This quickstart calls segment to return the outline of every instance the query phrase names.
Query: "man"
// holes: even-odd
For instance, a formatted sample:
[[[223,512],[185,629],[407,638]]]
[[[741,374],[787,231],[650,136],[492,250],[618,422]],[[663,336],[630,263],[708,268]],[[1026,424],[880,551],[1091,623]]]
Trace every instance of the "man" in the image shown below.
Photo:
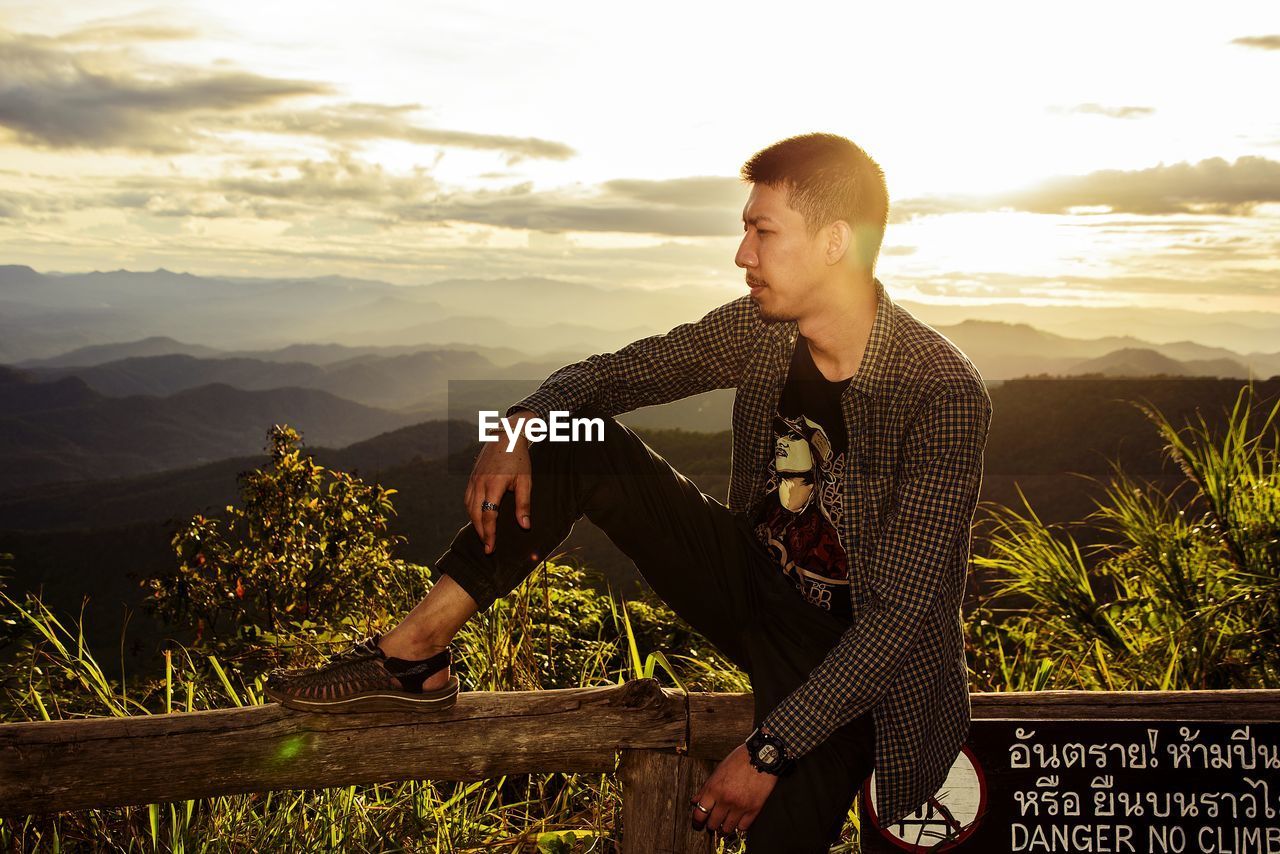
[[[737,257],[751,293],[667,332],[560,369],[507,414],[547,418],[551,410],[593,414],[605,421],[604,441],[484,446],[463,497],[471,519],[436,565],[442,576],[429,595],[395,628],[309,675],[274,679],[269,694],[292,707],[328,711],[395,702],[426,707],[450,703],[458,688],[447,669],[449,640],[471,615],[511,589],[587,515],[630,557],[658,595],[752,677],[757,730],[717,767],[691,806],[694,826],[746,834],[748,851],[824,851],[836,836],[858,788],[874,768],[879,820],[887,825],[912,812],[937,791],[968,733],[970,713],[960,607],[992,406],[976,368],[952,343],[892,302],[874,273],[889,205],[881,169],[862,149],[840,136],[811,134],[785,139],[755,154],[741,170],[750,187]],[[727,506],[699,492],[612,415],[727,386],[735,388],[731,478]]]

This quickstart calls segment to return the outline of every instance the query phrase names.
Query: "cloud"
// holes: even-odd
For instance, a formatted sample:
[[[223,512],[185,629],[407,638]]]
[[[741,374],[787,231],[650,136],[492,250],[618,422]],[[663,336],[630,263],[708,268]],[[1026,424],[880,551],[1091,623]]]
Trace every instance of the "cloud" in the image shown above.
[[[1264,269],[1214,269],[1212,275],[1204,275],[1205,265],[1198,265],[1193,268],[1187,265],[1185,279],[1166,274],[1135,271],[1123,266],[1114,273],[1104,276],[1061,275],[1055,276],[1033,276],[1016,273],[973,271],[958,272],[932,271],[923,277],[908,273],[898,277],[903,284],[910,284],[925,293],[1010,298],[1048,295],[1077,298],[1085,294],[1113,297],[1120,294],[1165,295],[1169,296],[1222,295],[1267,297],[1280,295],[1280,286],[1271,272]]]
[[[1274,35],[1240,37],[1232,40],[1232,44],[1248,47],[1267,50],[1280,50],[1280,34],[1272,34]]]
[[[305,160],[243,164],[230,175],[199,181],[181,176],[132,176],[114,180],[107,185],[91,189],[83,187],[73,196],[75,209],[128,209],[163,218],[223,219],[232,217],[298,223],[325,217],[340,217],[352,222],[394,224],[384,209],[390,203],[406,203],[431,197],[439,189],[427,170],[419,169],[406,174],[396,174],[379,165],[361,161],[350,152],[337,152],[331,160]]]
[[[1074,207],[1104,206],[1115,212],[1142,214],[1209,213],[1236,215],[1248,214],[1257,204],[1280,201],[1280,162],[1248,155],[1231,163],[1221,158],[1207,159],[1194,164],[1186,162],[1131,171],[1103,170],[1085,175],[1057,178],[1026,191],[1006,196],[1006,203],[1023,210],[1048,213],[1062,213]]]
[[[1067,213],[1076,208],[1105,208],[1111,212],[1146,215],[1209,214],[1236,216],[1249,215],[1258,204],[1280,202],[1280,162],[1248,155],[1232,163],[1217,157],[1191,164],[1186,162],[1137,170],[1102,170],[1084,175],[1058,177],[1020,191],[984,196],[938,196],[904,200],[893,213],[896,221],[915,216],[1009,208],[1038,213]]]
[[[497,151],[505,155],[508,166],[528,158],[565,160],[577,153],[565,143],[545,139],[422,127],[411,119],[419,105],[333,104],[281,110],[281,103],[335,94],[333,88],[325,82],[270,77],[233,69],[211,71],[145,61],[130,48],[134,42],[188,38],[194,34],[189,29],[108,22],[55,38],[0,32],[0,127],[8,128],[22,144],[53,148],[121,149],[149,153],[172,153],[217,147],[220,136],[235,130],[312,137],[339,144],[381,139],[403,140],[418,144]]]
[[[86,26],[57,37],[57,41],[65,43],[112,44],[153,41],[176,41],[193,39],[200,34],[195,28],[145,24],[141,23],[99,23]]]
[[[6,190],[0,192],[0,218],[11,219],[30,219],[34,216],[63,213],[77,209],[76,199],[66,196],[57,197],[41,194]]]
[[[738,179],[701,177],[656,181],[621,179],[606,182],[591,192],[579,193],[564,190],[534,191],[529,183],[501,190],[444,195],[432,201],[397,208],[394,213],[404,221],[459,221],[544,232],[578,231],[636,233],[688,237],[728,236],[737,234],[740,228],[739,207],[745,198],[745,191]],[[727,185],[732,184],[737,193],[730,193]]]
[[[211,189],[228,196],[255,196],[310,203],[355,202],[378,206],[390,203],[416,200],[436,191],[438,185],[425,170],[418,169],[407,175],[394,175],[379,165],[362,162],[349,153],[338,152],[331,161],[298,161],[285,167],[272,169],[270,174],[250,177],[224,178],[212,183]]]
[[[466,223],[551,234],[571,231],[624,233],[681,237],[737,237],[740,233],[740,208],[747,191],[738,178],[701,176],[660,181],[620,179],[589,187],[537,190],[528,182],[496,190],[460,192],[441,185],[427,168],[398,173],[364,160],[352,152],[339,150],[324,160],[242,160],[234,162],[221,177],[199,179],[177,174],[155,174],[85,180],[72,190],[64,189],[56,176],[28,176],[28,183],[41,192],[0,192],[0,215],[13,221],[71,211],[99,209],[126,209],[166,218],[222,219],[232,217],[300,223],[334,215],[385,226]]]
[[[292,135],[310,135],[333,141],[357,141],[373,139],[398,139],[420,144],[498,151],[506,152],[508,166],[526,158],[565,160],[577,154],[573,148],[561,142],[531,137],[520,137],[421,127],[409,119],[410,114],[421,109],[420,105],[387,105],[352,103],[301,111],[271,111],[243,116],[228,125],[256,131]]]
[[[743,182],[738,178],[714,176],[698,176],[666,180],[617,179],[608,181],[601,185],[605,192],[621,198],[626,198],[641,202],[689,207],[740,207],[745,203],[746,191]]]
[[[1155,108],[1143,106],[1108,106],[1090,102],[1063,108],[1051,108],[1054,112],[1099,115],[1111,118],[1124,119],[1141,118],[1149,116],[1155,113]]]
[[[22,143],[59,148],[117,148],[153,152],[188,151],[202,134],[191,119],[199,113],[238,111],[293,97],[330,93],[328,85],[307,81],[272,78],[241,71],[195,72],[186,69],[155,67],[146,75],[126,54],[75,50],[51,38],[0,36],[0,126],[9,128]]]

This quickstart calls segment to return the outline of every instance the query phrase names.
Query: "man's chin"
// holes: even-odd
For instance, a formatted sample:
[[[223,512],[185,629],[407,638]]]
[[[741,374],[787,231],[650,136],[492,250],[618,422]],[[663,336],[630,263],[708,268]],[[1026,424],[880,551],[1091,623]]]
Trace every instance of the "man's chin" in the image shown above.
[[[764,322],[770,324],[788,322],[794,320],[795,318],[780,312],[764,307],[757,299],[758,316]]]

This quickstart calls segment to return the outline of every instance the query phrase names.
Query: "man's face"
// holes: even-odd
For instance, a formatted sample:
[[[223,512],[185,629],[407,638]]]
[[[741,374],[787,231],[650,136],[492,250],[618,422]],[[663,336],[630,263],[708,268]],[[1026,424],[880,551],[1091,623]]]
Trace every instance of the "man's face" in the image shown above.
[[[746,281],[763,319],[770,322],[796,320],[811,308],[814,286],[825,270],[822,232],[810,237],[803,216],[788,205],[786,189],[754,183],[743,212],[744,234],[735,258],[736,265],[744,269]]]

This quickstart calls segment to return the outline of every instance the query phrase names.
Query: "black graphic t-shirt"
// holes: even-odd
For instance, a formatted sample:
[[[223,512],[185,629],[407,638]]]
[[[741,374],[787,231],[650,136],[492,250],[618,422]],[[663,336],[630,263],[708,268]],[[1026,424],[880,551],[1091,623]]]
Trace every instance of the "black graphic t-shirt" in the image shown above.
[[[775,453],[767,468],[765,498],[753,522],[756,535],[776,559],[783,573],[811,604],[849,620],[851,611],[846,555],[837,534],[842,513],[848,443],[840,401],[849,379],[832,382],[824,378],[814,363],[805,338],[799,336],[774,421]]]

